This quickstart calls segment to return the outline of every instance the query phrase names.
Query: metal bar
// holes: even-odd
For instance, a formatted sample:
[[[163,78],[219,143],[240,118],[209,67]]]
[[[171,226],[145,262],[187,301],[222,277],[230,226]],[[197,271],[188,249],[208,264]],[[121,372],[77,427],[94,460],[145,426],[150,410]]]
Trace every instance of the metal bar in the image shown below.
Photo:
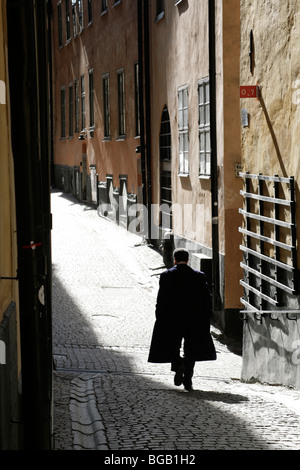
[[[280,239],[280,231],[279,226],[275,225],[274,226],[274,232],[275,240],[274,244],[275,248],[275,258],[276,260],[280,260],[280,248],[287,249],[289,249],[281,246],[279,241]],[[279,196],[279,182],[275,180],[273,185],[274,191],[274,197],[276,200]],[[280,216],[279,211],[279,205],[275,203],[274,206],[275,219],[278,220]],[[276,282],[278,282],[278,275],[279,275],[277,266],[275,266],[275,272]],[[282,244],[285,245],[287,244]]]
[[[258,195],[260,199],[259,202],[259,216],[263,215],[264,211],[264,201],[263,190],[264,180],[260,179],[258,181]],[[262,237],[263,237],[264,231],[264,221],[260,219],[259,224],[260,235],[263,236],[259,239],[260,254],[264,254],[264,242]],[[264,283],[262,278],[260,276],[260,288],[259,290],[261,294],[260,299],[261,297],[260,305],[261,309],[263,308],[264,290]],[[262,274],[264,270],[264,260],[261,260],[261,262],[259,266],[260,272]],[[277,292],[276,294],[276,301],[277,299]]]
[[[292,251],[292,262],[295,269],[296,271],[297,267],[297,263],[296,242],[296,221],[295,200],[295,193],[294,182],[294,178],[291,178],[289,191],[290,189],[291,207],[291,212],[290,214],[292,227],[291,229],[292,243],[294,247]],[[294,271],[293,281],[295,290],[297,291],[298,289],[295,273]]]
[[[247,307],[251,310],[252,310],[253,314],[255,312],[259,312],[259,310],[258,310],[254,307],[247,301],[243,298],[240,298],[241,303]],[[241,313],[243,312],[242,310]]]
[[[239,209],[239,213],[243,215],[248,218],[250,218],[256,220],[262,220],[267,223],[280,226],[287,228],[292,228],[294,224],[289,222],[285,222],[280,220],[278,220],[264,216],[259,215],[248,212],[242,209]]]
[[[241,189],[240,194],[246,198],[249,198],[257,200],[266,202],[275,203],[286,206],[291,206],[292,202],[292,201],[281,199],[275,199],[274,197],[264,196],[252,193],[247,193]]]
[[[243,246],[244,245],[240,245],[240,249],[245,252],[246,252],[266,261],[267,261],[272,264],[283,268],[291,272],[294,272],[295,268],[284,263],[278,261],[265,255],[263,255],[257,252],[256,251]]]
[[[286,310],[288,309],[282,310],[260,310],[253,308],[250,310],[241,310],[240,313],[252,313],[271,314],[278,313],[287,314],[291,313],[295,314],[299,313],[300,315],[300,310]],[[251,307],[250,305],[249,307]]]
[[[244,281],[240,280],[240,283],[245,289],[249,290],[254,293],[260,298],[264,300],[273,305],[277,305],[278,303],[278,302],[266,295],[261,292],[253,287],[245,283]],[[260,313],[260,310],[259,311]]]
[[[240,177],[248,179],[255,179],[269,181],[273,181],[290,184],[291,178],[293,177],[288,178],[282,177],[276,176],[278,175],[272,176],[270,176],[258,174],[254,174],[239,172]]]
[[[279,247],[289,251],[292,251],[294,247],[290,245],[283,243],[262,235],[246,230],[241,227],[239,228],[239,232],[240,232],[251,237],[258,239],[273,245],[277,247]]]
[[[240,265],[244,270],[248,271],[256,276],[273,285],[290,293],[293,294],[295,293],[295,290],[287,286],[282,284],[276,280],[269,277],[256,270],[255,269],[245,265],[245,264],[241,262]]]

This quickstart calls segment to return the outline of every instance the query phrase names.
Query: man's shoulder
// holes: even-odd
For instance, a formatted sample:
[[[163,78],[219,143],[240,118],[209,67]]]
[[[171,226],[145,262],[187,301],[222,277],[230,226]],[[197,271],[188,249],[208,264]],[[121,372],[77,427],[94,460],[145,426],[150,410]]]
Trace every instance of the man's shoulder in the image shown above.
[[[205,277],[205,273],[204,272],[193,269],[193,268],[186,264],[178,264],[180,265],[176,265],[168,269],[161,274],[163,276],[173,275],[175,274],[184,272],[193,275],[193,274],[198,276]]]

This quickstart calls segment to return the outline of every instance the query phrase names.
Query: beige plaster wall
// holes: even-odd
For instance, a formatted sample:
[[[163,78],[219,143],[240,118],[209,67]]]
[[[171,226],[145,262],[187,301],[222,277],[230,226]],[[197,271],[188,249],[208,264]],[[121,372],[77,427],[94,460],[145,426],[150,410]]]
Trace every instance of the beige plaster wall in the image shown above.
[[[300,29],[300,5],[298,1],[283,2],[276,0],[262,2],[258,1],[248,2],[244,0],[241,3],[241,84],[259,85],[261,90],[261,100],[241,99],[241,107],[247,108],[250,118],[250,126],[242,130],[242,145],[243,165],[244,169],[254,173],[261,173],[269,175],[294,176],[296,180],[297,192],[300,174],[299,159],[300,146],[299,142],[300,118],[300,60],[299,51]],[[255,50],[254,55],[255,64],[253,74],[250,73],[248,52],[249,48],[249,33],[253,29]]]
[[[210,181],[198,178],[199,161],[198,132],[198,101],[197,88],[199,80],[209,76],[208,53],[208,39],[207,2],[198,2],[194,0],[174,6],[175,2],[171,0],[165,0],[165,16],[159,22],[155,22],[156,11],[154,2],[150,5],[151,53],[152,101],[151,105],[152,121],[152,162],[153,184],[153,202],[160,205],[160,175],[159,152],[159,137],[162,109],[167,105],[170,116],[172,139],[172,175],[173,203],[178,209],[174,216],[174,233],[178,235],[202,244],[211,248],[211,238]],[[179,164],[178,159],[178,105],[177,101],[178,87],[188,85],[189,115],[189,176],[183,177],[178,175]],[[195,208],[198,203],[198,210],[197,221],[195,211],[184,209],[184,205]]]

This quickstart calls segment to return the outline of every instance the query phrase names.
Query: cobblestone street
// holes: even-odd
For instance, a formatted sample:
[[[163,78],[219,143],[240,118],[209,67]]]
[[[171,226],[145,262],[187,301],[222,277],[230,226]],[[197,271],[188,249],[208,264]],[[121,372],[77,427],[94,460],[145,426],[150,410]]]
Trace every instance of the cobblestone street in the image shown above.
[[[300,450],[299,392],[279,386],[256,384],[245,384],[240,381],[242,358],[217,341],[217,331],[213,330],[218,361],[195,364],[194,392],[185,392],[182,387],[175,387],[169,364],[149,364],[147,358],[155,316],[155,305],[160,273],[165,269],[160,254],[145,244],[141,238],[97,215],[97,211],[55,190],[52,194],[53,229],[52,234],[53,268],[53,332],[54,378],[54,429],[56,450],[152,451],[243,450]]]

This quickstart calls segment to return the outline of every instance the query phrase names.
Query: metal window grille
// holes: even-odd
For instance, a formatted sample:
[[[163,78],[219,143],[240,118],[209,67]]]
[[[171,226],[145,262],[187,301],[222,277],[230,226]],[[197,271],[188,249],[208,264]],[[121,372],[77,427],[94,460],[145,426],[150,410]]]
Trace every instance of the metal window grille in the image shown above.
[[[243,242],[240,248],[243,254],[243,260],[241,264],[243,271],[243,278],[240,282],[244,290],[244,294],[241,300],[247,312],[270,313],[283,307],[287,307],[287,297],[296,294],[296,271],[297,267],[296,248],[295,199],[294,177],[286,178],[275,176],[268,176],[245,173],[239,173],[244,180],[244,190],[240,191],[244,199],[244,207],[238,211],[244,216],[244,225],[238,229],[243,235]]]

